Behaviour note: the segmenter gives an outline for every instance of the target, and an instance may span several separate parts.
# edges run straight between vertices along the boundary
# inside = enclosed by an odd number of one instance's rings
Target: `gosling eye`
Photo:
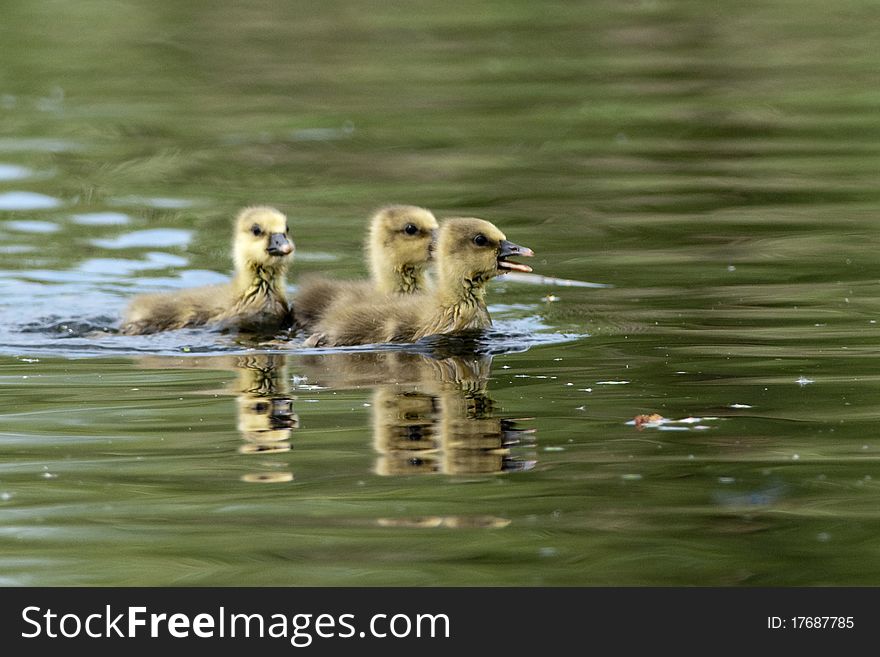
[[[269,407],[267,403],[263,402],[257,402],[254,406],[254,411],[260,413],[267,411]]]
[[[258,236],[262,235],[263,232],[261,228],[258,224],[253,224],[250,230],[254,236]]]
[[[418,227],[411,223],[407,223],[403,229],[406,234],[411,236],[416,235],[419,231]]]
[[[289,232],[289,227],[287,224],[285,227],[285,234],[288,234]]]
[[[482,247],[488,245],[488,239],[482,234],[477,234],[473,239],[473,243],[478,246]]]

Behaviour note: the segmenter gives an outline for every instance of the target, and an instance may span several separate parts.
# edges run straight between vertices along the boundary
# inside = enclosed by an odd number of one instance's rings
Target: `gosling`
[[[407,297],[386,296],[376,301],[351,301],[343,298],[331,305],[316,326],[313,334],[306,342],[306,346],[340,346],[389,342],[413,342],[430,335],[488,328],[492,324],[485,301],[485,287],[489,280],[506,271],[530,272],[532,267],[506,259],[513,256],[534,256],[533,250],[508,241],[503,233],[490,222],[474,218],[453,218],[445,221],[440,229],[436,248],[437,284],[432,293]]]
[[[297,311],[297,322],[300,327],[309,328],[316,324],[330,306],[342,298],[355,302],[366,297],[389,294],[414,294],[424,292],[428,286],[427,268],[431,259],[431,251],[438,224],[433,214],[428,210],[417,206],[393,205],[379,209],[370,219],[366,249],[371,277],[369,281],[340,281],[319,277],[312,277],[301,284],[294,300]]]
[[[272,333],[292,326],[294,318],[292,309],[287,300],[285,286],[286,273],[294,251],[285,215],[272,207],[259,206],[242,209],[235,220],[232,252],[235,269],[233,280],[228,284],[202,287],[178,292],[142,295],[134,298],[126,310],[121,331],[129,335],[148,334],[168,330],[209,325],[225,330],[258,333]]]

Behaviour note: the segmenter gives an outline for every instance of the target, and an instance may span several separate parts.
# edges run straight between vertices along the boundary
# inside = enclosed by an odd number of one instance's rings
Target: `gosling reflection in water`
[[[308,358],[305,364],[315,371],[314,377],[329,387],[351,387],[374,386],[372,401],[373,444],[377,454],[375,473],[385,476],[424,474],[479,475],[528,470],[536,464],[534,458],[525,455],[533,445],[533,430],[519,428],[516,420],[498,417],[494,401],[488,395],[486,388],[491,368],[491,356],[455,356],[438,359],[417,353],[403,352],[375,352],[356,354],[332,354]]]
[[[162,369],[171,368],[227,370],[236,372],[235,380],[222,393],[235,395],[237,414],[236,425],[243,442],[238,449],[241,454],[264,456],[291,451],[291,432],[299,427],[299,419],[293,408],[293,398],[290,393],[289,380],[285,354],[256,354],[255,355],[196,358],[147,357],[140,360],[141,367]],[[266,458],[260,462],[261,470],[242,475],[242,481],[257,483],[279,483],[293,481],[293,473],[286,469],[287,463]]]
[[[372,397],[373,438],[374,446],[379,455],[376,462],[375,470],[379,475],[430,474],[442,471],[441,454],[442,438],[438,421],[440,415],[439,400],[435,395],[415,389],[397,390],[395,386],[377,386]]]
[[[285,356],[276,354],[237,357],[235,361],[238,374],[236,385],[238,418],[237,426],[244,443],[238,450],[246,454],[290,451],[290,433],[299,426],[299,419],[293,408],[293,399],[290,394]]]

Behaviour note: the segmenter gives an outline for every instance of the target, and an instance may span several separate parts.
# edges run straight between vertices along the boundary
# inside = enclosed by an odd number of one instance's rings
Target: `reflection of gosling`
[[[288,390],[287,373],[284,355],[267,354],[254,356],[239,357],[236,364],[239,374],[237,384],[238,429],[246,443],[239,450],[246,453],[277,451],[286,451],[290,449],[289,439],[292,430],[298,427],[298,417],[293,409],[293,402]]]
[[[440,434],[442,438],[442,472],[451,475],[496,474],[512,471],[530,470],[536,462],[513,455],[510,448],[521,443],[531,431],[518,429],[513,422],[497,417],[494,412],[494,403],[485,393],[461,391],[447,388],[441,392],[438,400],[441,413]]]
[[[296,295],[297,322],[303,327],[310,327],[320,319],[324,311],[334,302],[344,298],[353,302],[379,294],[410,294],[424,291],[427,286],[427,268],[431,255],[431,247],[438,224],[433,214],[420,206],[387,206],[376,212],[371,219],[367,244],[367,251],[372,281],[340,281],[314,276],[302,282]]]
[[[495,416],[492,400],[485,393],[468,392],[450,384],[424,385],[378,386],[372,400],[373,426],[373,444],[377,454],[375,473],[385,476],[425,474],[470,475],[497,474],[531,469],[536,462],[514,453],[513,448],[520,446],[529,447],[531,430],[517,428],[516,422]]]
[[[237,398],[238,414],[238,422],[237,427],[242,437],[247,443],[240,451],[247,452],[262,451],[287,451],[290,447],[288,442],[292,430],[298,427],[298,419],[293,410],[292,399],[283,397],[265,398],[248,395],[242,395]]]
[[[395,386],[377,386],[372,399],[373,435],[374,447],[379,455],[375,468],[376,473],[383,476],[394,475],[435,473],[439,471],[439,437],[437,433],[437,400],[434,395],[422,392],[411,386],[404,386],[402,390]]]
[[[242,210],[236,219],[233,246],[235,273],[233,279],[229,284],[191,289],[178,292],[143,295],[134,298],[126,312],[122,328],[123,333],[133,335],[211,324],[251,332],[273,332],[292,325],[292,310],[286,299],[285,276],[294,247],[288,236],[287,218],[275,209],[267,207],[252,207]]]
[[[329,307],[307,343],[312,346],[334,346],[392,342],[411,342],[430,335],[486,328],[491,325],[485,299],[485,285],[490,279],[507,270],[532,271],[528,266],[506,260],[511,256],[533,256],[532,250],[507,241],[504,234],[489,222],[472,218],[446,219],[440,230],[436,249],[438,276],[436,289],[431,294],[406,297],[385,297],[376,301],[337,300]]]
[[[384,476],[427,474],[468,475],[491,474],[530,469],[535,461],[522,458],[517,447],[530,447],[531,430],[518,428],[514,421],[497,416],[494,402],[485,390],[491,367],[491,357],[468,358],[454,357],[437,360],[424,355],[404,352],[374,352],[371,360],[380,381],[384,371],[386,383],[376,386],[372,399],[373,443],[377,456],[374,472]],[[337,362],[336,370],[354,370],[362,379],[364,360],[357,358],[358,368],[340,366],[341,357],[360,356],[364,354],[327,354]],[[405,380],[395,377],[397,371],[409,373]]]

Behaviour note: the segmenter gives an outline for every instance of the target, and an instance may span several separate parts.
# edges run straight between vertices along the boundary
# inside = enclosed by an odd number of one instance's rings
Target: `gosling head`
[[[437,250],[438,267],[442,283],[457,285],[467,282],[479,285],[500,274],[510,271],[530,272],[532,267],[506,259],[515,256],[534,256],[532,249],[509,242],[500,230],[490,222],[474,218],[451,218],[444,221],[438,235]]]
[[[420,207],[404,205],[386,206],[377,211],[371,219],[369,232],[368,247],[371,272],[374,280],[384,292],[400,292],[407,291],[405,282],[406,277],[419,278],[431,258],[432,247],[438,226],[437,220],[430,211]]]
[[[283,269],[287,267],[294,251],[294,244],[289,238],[288,222],[284,214],[273,208],[264,206],[246,208],[239,213],[236,219],[233,246],[233,255],[237,272],[256,269]]]

